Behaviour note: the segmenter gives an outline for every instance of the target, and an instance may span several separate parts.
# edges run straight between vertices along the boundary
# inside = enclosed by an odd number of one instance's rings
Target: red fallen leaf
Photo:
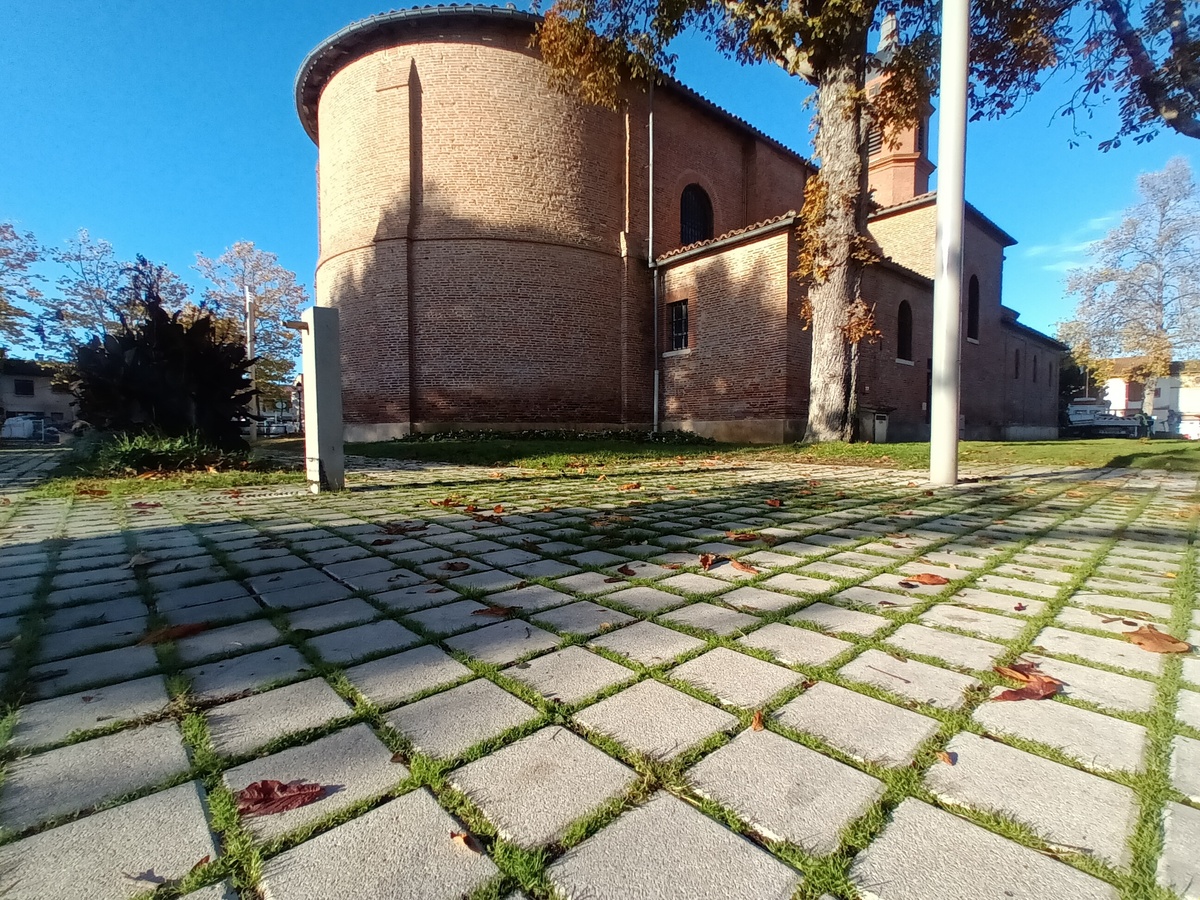
[[[624,579],[618,576],[610,577],[604,579],[604,583],[621,583]]]
[[[909,579],[923,585],[944,585],[949,583],[949,579],[933,573],[920,573],[914,576],[909,576]]]
[[[632,577],[637,575],[637,572],[630,565],[624,565],[617,569],[617,572],[623,575]]]
[[[1188,653],[1193,648],[1190,644],[1176,638],[1171,635],[1160,631],[1152,625],[1147,624],[1134,631],[1124,633],[1130,642],[1150,652],[1159,653]]]
[[[497,514],[497,515],[501,514],[505,511],[502,504],[496,504],[493,508],[493,513]]]
[[[1027,605],[1023,603],[1018,603],[1014,605],[1014,611],[1024,611],[1027,609]]]
[[[640,489],[640,482],[630,482],[628,483],[622,484],[619,488],[620,491],[630,491]]]
[[[952,766],[956,764],[958,756],[957,752],[941,751],[937,755],[939,760],[945,764]]]
[[[131,504],[131,507],[137,509],[161,508],[162,504],[157,502],[138,501]]]
[[[755,711],[751,726],[752,731],[760,731],[764,730],[764,719],[762,709]]]
[[[146,633],[138,643],[140,645],[151,645],[185,638],[203,632],[209,628],[208,622],[184,623],[171,626],[167,626],[152,630]]]
[[[464,508],[464,512],[471,513],[477,512],[478,508],[475,504],[469,504]]]
[[[315,802],[324,796],[326,789],[324,785],[298,780],[286,783],[275,780],[263,780],[252,783],[237,794],[238,812],[249,817],[276,814],[292,810]]]
[[[778,508],[782,506],[782,500],[775,498],[765,500],[767,507]]]
[[[752,574],[759,574],[759,570],[748,564],[736,559],[730,559],[730,564],[733,569]]]
[[[380,526],[381,530],[386,534],[391,535],[403,535],[426,530],[429,525],[421,524],[388,523]]]
[[[925,490],[924,492],[924,496],[930,497],[934,496],[934,494],[932,490]]]
[[[676,570],[681,569],[682,565],[678,563],[663,563],[661,567],[671,570]]]
[[[737,532],[727,530],[725,533],[726,538],[734,542],[742,543],[755,541],[759,539],[758,535],[752,532]]]
[[[462,561],[444,562],[439,568],[443,570],[454,571],[464,571],[470,568],[470,564]]]
[[[482,849],[474,838],[469,833],[451,831],[449,834],[451,841],[475,854],[482,854]]]
[[[716,555],[709,553],[704,553],[699,555],[699,562],[702,569],[706,571],[709,570],[716,560]]]
[[[541,508],[540,512],[544,513],[548,513],[553,511],[553,506],[547,505]]]
[[[228,496],[232,498],[240,498],[242,495],[242,491],[238,489],[230,489],[223,492]]]
[[[403,754],[397,752],[392,754],[390,761],[393,763],[403,763],[404,759]]]
[[[193,872],[207,864],[211,861],[211,855],[206,855],[196,862],[189,871],[189,873]]]
[[[506,617],[518,611],[516,607],[509,607],[494,605],[488,605],[481,609],[473,611],[471,615],[478,616],[501,617]]]
[[[497,472],[493,472],[489,474],[489,478],[496,479],[504,479],[505,477],[503,473]]]
[[[381,538],[372,541],[370,546],[382,546],[389,545],[395,543],[394,539],[388,538]]]
[[[881,600],[876,604],[880,607],[895,607],[899,605],[894,602],[885,600]]]
[[[902,580],[897,583],[901,588],[910,589],[914,589],[920,586],[916,581]]]
[[[440,501],[430,500],[426,501],[432,506],[437,507],[452,507],[456,505],[454,501],[448,497]]]
[[[673,485],[666,485],[665,489],[669,491],[674,491],[678,490],[678,487]]]
[[[77,487],[75,490],[75,495],[94,497],[109,496],[110,491],[106,489],[90,488]]]
[[[991,699],[998,701],[1040,700],[1051,697],[1057,693],[1063,682],[1044,674],[1035,672],[1030,674],[1028,683],[1019,689],[1007,689]]]

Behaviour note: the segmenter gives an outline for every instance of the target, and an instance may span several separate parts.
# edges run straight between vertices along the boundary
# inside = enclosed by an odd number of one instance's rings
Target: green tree
[[[303,306],[308,303],[308,295],[303,285],[297,283],[295,273],[280,265],[276,254],[261,250],[249,241],[239,241],[214,260],[198,253],[195,267],[211,284],[203,293],[203,308],[218,318],[222,335],[226,340],[245,339],[247,291],[253,304],[255,320],[255,382],[265,399],[271,400],[289,397],[295,358],[300,349],[298,333],[283,326],[283,322],[297,319]]]
[[[34,283],[38,278],[30,269],[43,259],[43,251],[32,232],[19,232],[12,222],[0,222],[0,357],[9,345],[21,343],[25,336],[25,326],[30,316],[27,310],[17,303],[36,303],[40,293]]]
[[[857,340],[876,331],[860,295],[863,268],[873,260],[866,237],[868,133],[875,127],[887,134],[914,124],[928,100],[935,75],[940,6],[932,0],[910,0],[888,22],[888,53],[870,58],[867,39],[883,18],[875,0],[814,0],[801,4],[786,0],[556,0],[539,30],[538,42],[559,86],[590,101],[618,107],[626,79],[652,79],[674,65],[670,42],[686,29],[696,29],[711,37],[720,49],[746,63],[773,62],[816,87],[813,146],[822,169],[806,186],[801,232],[802,254],[797,274],[806,283],[813,345],[806,440],[850,439],[854,434]],[[1037,85],[1038,74],[1054,65],[1068,36],[1063,18],[1063,0],[1029,0],[1020,4],[995,0],[974,3],[969,101],[977,116],[1004,114]],[[864,87],[869,74],[887,76],[879,95],[869,99]]]
[[[1200,200],[1187,160],[1177,156],[1160,172],[1145,173],[1138,178],[1139,201],[1125,212],[1121,224],[1089,248],[1090,266],[1068,273],[1067,292],[1079,298],[1073,319],[1060,325],[1059,334],[1081,364],[1105,377],[1112,357],[1137,357],[1130,377],[1145,384],[1144,412],[1152,415],[1156,380],[1169,374],[1171,360],[1194,356],[1200,349]]]

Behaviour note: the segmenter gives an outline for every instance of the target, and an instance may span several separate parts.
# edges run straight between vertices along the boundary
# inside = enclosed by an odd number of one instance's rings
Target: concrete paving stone
[[[806,575],[819,576],[823,575],[830,579],[856,579],[865,578],[870,571],[866,569],[833,563],[823,560],[818,560],[799,567],[796,572]],[[816,592],[817,588],[813,587],[809,592]]]
[[[475,614],[488,611],[489,606],[471,600],[463,600],[407,614],[405,619],[438,636],[443,636],[481,627],[494,622],[496,618]]]
[[[814,631],[781,623],[771,623],[737,640],[739,644],[768,651],[785,664],[822,665],[855,645]]]
[[[827,593],[836,588],[835,584],[829,580],[804,576],[791,573],[782,573],[773,576],[760,584],[766,589],[786,591],[811,596]]]
[[[589,729],[608,735],[619,743],[653,758],[667,760],[673,758],[713,734],[737,726],[737,717],[651,679],[639,683],[576,713],[575,719]]]
[[[447,639],[444,643],[452,649],[462,651],[479,660],[498,665],[503,665],[519,659],[557,646],[560,640],[558,636],[519,619],[512,619]]]
[[[578,566],[605,567],[624,564],[629,561],[623,557],[610,553],[598,550],[590,550],[567,557],[569,561]]]
[[[529,850],[561,839],[570,824],[623,792],[640,778],[635,772],[561,726],[550,726],[447,775],[449,783],[467,795],[496,827],[500,837]]]
[[[1043,900],[1052,897],[1062,900],[1118,900],[1118,889],[1074,868],[918,800],[903,800],[882,834],[855,859],[849,875],[867,897],[888,900]]]
[[[504,670],[506,675],[528,685],[549,699],[569,704],[574,704],[604,689],[636,677],[635,672],[578,646],[571,646]]]
[[[499,536],[519,533],[514,530],[504,528],[500,533],[495,533],[489,528],[478,528],[475,535],[475,539],[456,545],[453,549],[456,553],[480,555],[486,553],[502,551],[506,549],[505,544],[492,540],[481,539],[482,535]]]
[[[1177,705],[1176,714],[1179,721],[1195,729],[1200,730],[1200,692],[1185,689],[1180,691],[1177,697]]]
[[[224,782],[235,795],[253,782],[269,779],[286,783],[297,780],[321,784],[326,788],[320,800],[287,812],[259,817],[243,817],[244,826],[261,840],[273,839],[341,809],[385,792],[409,774],[405,766],[392,762],[392,753],[363,722],[306,744],[253,760],[226,771],[223,775]]]
[[[910,763],[922,743],[937,733],[939,724],[937,720],[847,689],[820,681],[780,709],[777,718],[780,723],[799,731],[814,735],[856,759],[885,766],[902,766]]]
[[[1111,771],[1123,770],[1136,771],[1142,767],[1146,733],[1142,726],[1102,714],[1047,700],[1043,702],[986,702],[975,711],[975,718],[992,733],[1018,736],[1057,748],[1090,768]]]
[[[662,580],[657,583],[661,586],[676,591],[693,594],[711,595],[720,593],[729,589],[728,583],[720,579],[696,573],[682,573]]]
[[[943,595],[949,588],[945,585],[926,585],[913,581],[907,576],[890,572],[877,575],[863,582],[861,586],[894,593],[896,596],[893,602],[900,604],[907,598],[914,602],[933,596]],[[912,585],[907,587],[902,585]]]
[[[117,798],[132,791],[159,783],[191,768],[180,731],[174,722],[161,722],[69,745],[21,759],[10,764],[0,799],[0,824],[7,828],[20,831],[50,819],[88,809],[100,803]]]
[[[479,559],[487,565],[496,568],[509,568],[533,562],[540,559],[539,555],[521,549],[513,548],[507,548],[480,555]]]
[[[219,655],[230,656],[242,653],[249,649],[256,649],[275,644],[282,640],[282,634],[269,621],[257,620],[214,629],[174,642],[182,663],[193,663]]]
[[[49,897],[86,898],[90,900],[127,900],[132,893],[153,889],[162,880],[182,878],[203,857],[217,858],[218,849],[207,825],[199,782],[190,782],[37,834],[0,847],[0,872],[4,872],[5,900],[45,900]]]
[[[226,880],[219,883],[190,892],[183,896],[182,900],[238,900],[238,893],[233,887],[230,881]]]
[[[114,623],[143,618],[148,610],[139,596],[124,597],[101,602],[63,608],[56,611],[46,620],[47,631],[52,633],[107,623]],[[18,623],[20,618],[14,616],[11,621]]]
[[[724,703],[745,708],[759,707],[775,695],[802,682],[804,676],[783,667],[722,647],[718,647],[679,666],[671,672],[671,677],[687,682],[708,692]]]
[[[330,581],[329,576],[316,567],[308,566],[288,571],[257,576],[248,580],[249,587],[257,594],[261,595],[278,593],[317,584],[322,584]]]
[[[660,617],[661,621],[710,632],[722,636],[744,633],[745,629],[758,625],[760,621],[757,617],[710,603],[698,602],[666,614]]]
[[[824,631],[834,633],[849,633],[868,637],[892,622],[888,618],[818,602],[788,616],[788,622],[801,621],[815,624]]]
[[[1146,624],[1150,624],[1151,620],[1145,617],[1132,618],[1127,615],[1116,616],[1106,612],[1086,609],[1066,604],[1060,611],[1056,619],[1057,623],[1074,628],[1084,628],[1103,631],[1120,636]]]
[[[1024,627],[1024,622],[1020,619],[986,613],[947,603],[938,603],[919,617],[922,623],[944,626],[975,633],[1000,640],[1006,640],[1016,637]]]
[[[1066,630],[1054,627],[1046,627],[1034,638],[1035,646],[1049,653],[1070,654],[1110,666],[1119,667],[1152,675],[1160,675],[1162,668],[1162,655],[1148,652],[1137,646],[1116,638],[1105,638]]]
[[[467,829],[443,810],[424,787],[404,795],[313,838],[267,861],[263,871],[263,889],[267,900],[327,900],[331,898],[355,898],[359,900],[388,900],[392,898],[421,898],[425,900],[456,900],[469,895],[499,872],[489,857],[462,847],[448,835]]]
[[[313,565],[326,566],[338,564],[371,557],[370,552],[364,548],[339,542],[343,545],[307,553],[308,559]]]
[[[183,588],[156,594],[155,602],[159,612],[166,612],[209,604],[217,601],[250,597],[249,593],[237,581],[225,580],[189,588]]]
[[[159,592],[220,581],[228,577],[228,571],[221,567],[214,566],[206,569],[190,570],[149,577],[147,581],[152,591]]]
[[[935,765],[924,776],[929,790],[944,803],[1000,813],[1025,824],[1048,842],[1087,853],[1113,866],[1128,866],[1130,853],[1127,842],[1137,820],[1138,798],[1131,789],[1108,780],[969,733],[960,733],[947,745],[947,751],[957,755],[954,766]]]
[[[521,583],[522,579],[517,576],[501,570],[488,570],[450,579],[447,583],[453,588],[462,589],[475,589],[490,593],[501,591],[515,587]]]
[[[862,815],[883,795],[884,785],[880,781],[773,732],[747,730],[688,770],[687,778],[697,792],[730,808],[768,840],[790,841],[813,855],[825,855],[836,850],[842,830]]]
[[[182,556],[181,554],[194,552],[191,547],[171,552],[170,557],[157,560],[145,567],[144,572],[150,576],[166,575],[170,574],[211,569],[218,565],[214,557],[200,548],[195,548],[195,555]]]
[[[630,811],[568,852],[547,869],[547,877],[562,896],[571,900],[631,900],[636,897],[666,900],[782,900],[791,896],[800,882],[800,874],[745,839],[733,833],[683,801],[660,790],[647,804]]]
[[[912,592],[895,593],[862,586],[853,586],[833,595],[832,601],[845,604],[850,604],[880,609],[899,608],[907,608],[925,602],[927,598],[920,594]]]
[[[1089,590],[1119,594],[1125,592],[1140,595],[1153,595],[1166,599],[1173,593],[1174,587],[1172,582],[1160,583],[1153,583],[1146,579],[1132,580],[1120,580],[1093,576],[1084,582],[1084,587]]]
[[[615,629],[638,620],[619,611],[585,600],[537,613],[533,617],[535,622],[547,625],[560,633],[581,635],[585,637],[589,637]]]
[[[307,671],[309,663],[291,646],[278,646],[227,659],[219,659],[184,670],[182,674],[191,679],[191,693],[201,699],[209,699],[261,689],[273,683],[295,680]]]
[[[592,596],[619,590],[625,581],[613,581],[611,576],[603,573],[593,572],[582,572],[556,580],[557,587],[564,591],[583,596]],[[648,588],[638,588],[638,590],[653,590]]]
[[[90,604],[138,594],[140,589],[139,582],[128,572],[129,577],[124,581],[56,590],[51,591],[46,598],[46,603],[52,607],[62,607],[80,604]],[[28,594],[15,594],[18,599],[9,608],[20,610],[31,601],[33,591],[37,586],[39,579],[34,579]]]
[[[1179,735],[1174,738],[1171,762],[1171,777],[1174,787],[1195,803],[1200,803],[1200,740]],[[1196,874],[1200,877],[1200,865]]]
[[[1056,598],[1061,586],[1007,576],[993,575],[985,575],[978,578],[974,583],[977,588],[988,590],[1004,591],[1017,593],[1032,597],[1047,599]]]
[[[972,677],[914,660],[901,661],[886,653],[872,649],[866,651],[839,670],[842,675],[853,680],[872,685],[913,700],[946,709],[958,709],[965,701],[964,691],[978,684]]]
[[[288,615],[288,621],[292,629],[315,632],[319,632],[370,621],[380,613],[369,604],[359,598],[349,598],[344,600],[334,602],[293,612]]]
[[[559,561],[546,559],[522,565],[511,566],[506,569],[511,573],[525,579],[540,578],[557,578],[579,572],[579,568]]]
[[[488,602],[497,606],[513,607],[525,611],[533,611],[547,609],[569,603],[574,599],[571,595],[559,592],[540,585],[530,585],[494,594],[490,597]]]
[[[401,612],[421,609],[443,604],[459,599],[461,595],[439,584],[421,584],[372,594],[372,600],[393,610]]]
[[[976,638],[946,632],[914,623],[904,625],[886,639],[887,643],[906,651],[939,658],[952,665],[978,670],[986,670],[991,668],[996,658],[1007,649],[1002,645]]]
[[[417,751],[439,758],[450,758],[460,754],[482,741],[490,739],[536,718],[538,711],[485,679],[478,679],[396,709],[387,716],[387,723],[410,740]]]
[[[945,567],[954,570],[972,570],[980,568],[986,564],[986,560],[980,557],[952,551],[943,549],[926,553],[918,563],[925,561],[934,565]],[[960,571],[955,577],[963,577],[964,573]]]
[[[85,626],[45,635],[38,649],[38,657],[43,660],[55,660],[94,651],[98,649],[130,645],[139,641],[145,632],[146,619],[144,615],[139,618],[126,619],[118,622]]]
[[[31,667],[29,674],[37,696],[46,698],[92,685],[111,683],[150,673],[158,669],[158,663],[153,648],[134,646],[110,650],[44,663]]]
[[[263,608],[252,598],[247,596],[226,600],[217,601],[199,606],[181,608],[163,613],[164,618],[169,625],[197,622],[216,623],[225,623],[257,617],[263,614]]]
[[[121,582],[129,578],[130,571],[126,564],[122,565],[71,572],[60,572],[54,576],[51,585],[52,589],[67,589],[84,587],[103,584]],[[29,572],[30,576],[40,577],[40,571]]]
[[[374,703],[386,708],[421,693],[456,682],[472,675],[471,671],[434,645],[425,645],[344,670],[345,674],[358,690]]]
[[[721,596],[722,602],[748,612],[776,612],[804,601],[794,596],[778,593],[760,588],[747,586],[738,588]]]
[[[1071,581],[1075,575],[1054,568],[1030,565],[1022,565],[1011,562],[992,570],[995,575],[1010,576],[1027,580],[1032,580],[1057,585],[1061,585]]]
[[[1169,802],[1164,814],[1164,846],[1157,868],[1157,881],[1179,893],[1183,900],[1200,900],[1200,865],[1197,861],[1196,847],[1200,847],[1200,810],[1177,803]]]
[[[1196,685],[1200,685],[1200,659],[1196,658],[1183,658],[1181,661],[1183,678],[1187,681]]]
[[[425,583],[429,580],[426,576],[405,568],[394,568],[386,570],[360,575],[345,576],[342,580],[354,589],[371,592],[392,590],[397,588],[416,585]],[[447,575],[445,571],[440,575]]]
[[[316,636],[308,639],[308,644],[316,650],[327,663],[346,664],[388,651],[400,650],[421,642],[420,637],[392,620],[382,620]]]
[[[213,746],[218,753],[227,756],[237,756],[251,752],[284,735],[321,726],[332,720],[350,715],[353,711],[323,679],[311,679],[213,707],[205,713]]]
[[[1045,602],[1037,600],[973,588],[964,588],[954,593],[946,602],[972,607],[987,609],[1028,617],[1040,615],[1045,610]]]
[[[376,556],[369,556],[356,559],[324,565],[323,567],[328,574],[341,580],[347,580],[394,569],[393,563],[386,559]]]
[[[1149,617],[1163,621],[1170,621],[1173,611],[1170,603],[1162,603],[1149,599],[1117,596],[1091,591],[1081,590],[1071,595],[1069,601],[1072,605],[1086,607],[1095,607],[1106,610],[1111,610],[1113,614],[1131,614],[1137,617]]]
[[[612,602],[645,614],[654,615],[668,609],[676,608],[687,602],[684,598],[679,595],[644,586],[636,586],[623,589],[611,594],[606,598],[606,602]]]
[[[704,645],[703,641],[651,622],[639,622],[593,640],[591,644],[614,652],[651,667],[663,664]]]

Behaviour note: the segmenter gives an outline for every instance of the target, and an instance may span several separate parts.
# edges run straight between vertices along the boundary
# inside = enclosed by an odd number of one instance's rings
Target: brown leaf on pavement
[[[764,719],[762,709],[755,711],[751,726],[752,731],[760,731],[764,730]]]
[[[189,874],[206,865],[211,861],[211,854],[203,857],[194,864],[189,871]]]
[[[952,766],[956,764],[958,755],[957,753],[948,751],[940,751],[937,755],[939,760],[943,763]]]
[[[1130,642],[1150,652],[1159,653],[1188,653],[1193,648],[1190,644],[1176,638],[1171,635],[1160,631],[1152,625],[1145,625],[1132,632],[1124,633]]]
[[[493,508],[493,513],[497,514],[497,515],[501,514],[505,511],[502,504],[496,504]]]
[[[683,564],[675,563],[663,563],[660,565],[664,568],[671,570],[677,570],[681,568]]]
[[[495,605],[488,605],[481,609],[473,611],[471,615],[478,616],[503,617],[508,616],[518,611],[517,607],[511,607]]]
[[[402,764],[404,761],[403,753],[397,752],[392,754],[390,761],[394,763]]]
[[[748,564],[736,559],[730,559],[730,564],[734,569],[751,574],[759,574],[760,570]]]
[[[636,576],[637,572],[630,565],[626,564],[618,568],[617,572],[623,575],[631,577]]]
[[[464,571],[470,568],[470,564],[463,561],[454,561],[443,563],[440,567],[440,569],[450,571]]]
[[[137,509],[142,509],[161,508],[162,504],[157,502],[142,501],[138,501],[131,504],[131,507]]]
[[[203,632],[209,628],[208,622],[185,623],[154,629],[146,633],[138,643],[140,645],[152,645],[185,638]]]
[[[641,488],[640,482],[631,482],[623,484],[619,487],[619,491],[628,491],[637,490]]]
[[[944,585],[949,583],[949,578],[932,573],[920,573],[913,576],[908,576],[908,579],[924,585]]]
[[[154,558],[142,553],[136,553],[130,560],[126,567],[132,569],[137,567],[150,565],[155,562]]]
[[[324,797],[326,787],[320,784],[298,780],[286,783],[275,780],[263,780],[252,783],[237,794],[238,812],[249,817],[276,814],[292,810],[312,803]]]
[[[1027,605],[1023,603],[1018,603],[1014,605],[1014,611],[1024,611],[1027,609]]]
[[[991,700],[998,701],[1041,700],[1054,696],[1062,685],[1060,681],[1044,674],[1035,673],[1024,687],[1017,689],[1006,689]]]
[[[699,563],[703,570],[708,571],[712,566],[716,560],[716,555],[709,553],[704,553],[699,555]]]
[[[778,508],[782,506],[782,500],[775,498],[765,500],[767,507]]]
[[[916,581],[902,580],[898,582],[898,586],[902,588],[909,589],[914,589],[920,586]]]
[[[724,533],[728,540],[741,543],[759,540],[759,536],[755,533],[751,532],[739,532],[728,530]]]
[[[371,541],[370,546],[384,546],[389,545],[395,543],[394,539],[388,538],[381,538]]]
[[[482,849],[477,842],[469,833],[451,831],[449,834],[451,841],[475,854],[482,854]]]
[[[618,583],[624,580],[621,576],[612,576],[604,579],[604,583]]]

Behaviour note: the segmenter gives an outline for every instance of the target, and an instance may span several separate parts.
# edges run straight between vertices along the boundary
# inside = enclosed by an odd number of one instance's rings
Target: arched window
[[[979,337],[979,284],[977,276],[973,275],[969,279],[967,318],[967,338],[978,341]]]
[[[711,239],[713,235],[713,210],[709,196],[700,185],[694,183],[686,186],[682,192],[680,204],[680,244],[685,245]]]
[[[901,301],[898,311],[897,320],[897,359],[912,361],[913,357],[912,342],[913,323],[911,307],[907,301]]]
[[[1014,349],[1014,379],[1019,379],[1020,375],[1020,349]]]

